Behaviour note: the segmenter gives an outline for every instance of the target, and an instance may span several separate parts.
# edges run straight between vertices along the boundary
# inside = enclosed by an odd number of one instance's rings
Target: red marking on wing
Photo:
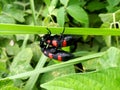
[[[58,56],[58,60],[61,61],[62,61],[62,58],[59,54]]]
[[[52,60],[53,56],[52,53],[50,53],[48,54],[49,58],[51,58]]]
[[[50,43],[52,41],[48,40],[47,39],[47,43]]]
[[[53,46],[57,47],[58,45],[57,41],[55,40],[53,40],[52,43]]]
[[[65,40],[63,40],[62,45],[64,47],[68,46],[67,45],[67,41]]]

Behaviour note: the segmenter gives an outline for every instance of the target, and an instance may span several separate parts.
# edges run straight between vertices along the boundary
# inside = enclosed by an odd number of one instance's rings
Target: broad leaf
[[[8,55],[13,55],[13,56],[17,55],[17,54],[20,50],[19,46],[17,45],[19,44],[16,44],[12,46],[10,45],[7,46],[6,49]]]
[[[113,67],[120,67],[120,49],[113,47],[109,48],[106,52],[105,50],[105,54],[99,58],[88,60],[90,61],[83,62],[83,67],[87,70],[97,70],[95,69],[99,70]]]
[[[91,1],[89,4],[88,2],[87,9],[90,10],[91,12],[105,8],[106,4],[105,6],[104,2],[100,2],[96,0]]]
[[[120,81],[120,77],[119,72],[120,74],[120,68],[111,68],[109,69],[108,69],[96,72],[90,73],[77,74],[73,74],[71,75],[58,78],[47,83],[41,85],[41,87],[42,87],[48,90],[120,90],[120,85],[119,87]]]
[[[99,16],[104,23],[108,23],[106,22],[111,23],[113,22],[112,13],[109,13],[105,14],[99,14]]]
[[[113,13],[108,13],[104,14],[99,14],[99,16],[103,22],[103,24],[109,23],[108,24],[107,28],[110,27],[110,23],[114,22],[113,21]],[[120,17],[119,13],[120,15],[120,10],[116,10],[118,11],[114,12],[115,14],[115,18],[116,22],[119,22]]]
[[[57,14],[57,21],[59,25],[59,26],[64,27],[65,19],[65,11],[64,7],[62,7],[58,9]]]
[[[30,64],[30,60],[32,59],[33,53],[32,55],[32,50],[29,48],[25,48],[27,49],[24,49],[17,54],[14,58],[12,63],[10,67],[10,74],[12,75],[24,72],[31,70],[32,70],[32,68]]]
[[[15,19],[11,17],[6,15],[0,15],[0,23],[6,23],[15,24],[17,22],[14,20]]]
[[[114,47],[111,47],[111,48],[107,50],[105,54],[101,57],[100,56],[99,63],[103,69],[104,68],[115,67],[120,66],[120,50]]]
[[[78,5],[72,4],[74,5],[69,5],[67,8],[67,10],[68,14],[72,16],[73,18],[79,22],[80,22],[86,26],[87,28],[88,24],[88,16],[86,12],[85,12],[83,8]]]
[[[24,22],[25,21],[24,16],[24,12],[21,10],[14,7],[10,5],[6,5],[2,12],[6,14],[5,15],[9,16],[20,22]]]
[[[71,5],[79,5],[80,3],[80,1],[78,0],[69,0],[68,6]]]

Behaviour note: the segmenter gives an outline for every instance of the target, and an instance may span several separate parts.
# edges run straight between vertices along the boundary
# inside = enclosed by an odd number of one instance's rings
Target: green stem
[[[37,73],[35,76],[35,74],[31,75],[24,88],[24,90],[33,90],[34,87],[40,74],[41,73]],[[43,54],[42,55],[39,60],[39,61],[36,66],[35,69],[36,70],[37,70],[43,67],[47,59]],[[32,11],[34,23],[34,25],[37,25],[37,19],[36,18],[38,17],[35,17],[35,13],[34,0],[30,0],[30,3]]]
[[[61,68],[67,66],[79,63],[90,60],[91,59],[100,57],[104,55],[105,53],[106,52],[102,52],[100,53],[96,53],[91,55],[87,55],[82,57],[76,58],[69,61],[57,64],[53,65],[43,68],[39,69],[34,69],[36,70],[27,72],[12,76],[10,76],[6,78],[3,78],[5,79],[9,79],[7,78],[11,79],[14,79],[26,77],[29,77],[34,74],[35,75],[39,73],[39,74],[42,73],[48,72],[53,70]],[[3,80],[3,79],[2,79],[2,80]]]
[[[29,35],[28,33],[25,37],[24,42],[23,40],[22,48],[20,49],[24,49],[26,47],[28,39],[29,39]]]
[[[35,11],[34,0],[30,0],[30,4],[32,12],[33,17],[34,25],[37,25],[37,19],[36,21]]]
[[[113,13],[113,22],[114,28],[118,28],[116,26],[116,20],[115,13]],[[118,48],[119,44],[118,36],[115,37],[116,41],[116,45]]]
[[[22,25],[18,25],[4,24],[0,24],[0,34],[3,34],[1,35],[6,34],[6,35],[9,34],[46,34],[48,32],[46,28],[47,27],[41,26],[34,26]],[[65,30],[64,34],[79,35],[113,35],[115,36],[120,35],[120,29],[114,29],[116,28],[109,29],[111,28],[72,28],[66,27]],[[63,27],[50,27],[50,28],[48,27],[51,31],[53,34],[59,34],[63,31]]]
[[[33,88],[40,74],[39,71],[37,74],[33,74],[29,79],[27,82],[27,83],[24,88],[24,90],[33,90]],[[45,57],[42,53],[42,55],[37,65],[36,64],[35,70],[40,70],[44,65],[47,59],[47,57]]]

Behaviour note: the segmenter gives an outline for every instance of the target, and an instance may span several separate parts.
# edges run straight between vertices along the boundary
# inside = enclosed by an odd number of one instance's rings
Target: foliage
[[[88,88],[92,90],[99,90],[103,89],[104,90],[108,89],[110,90],[114,89],[118,90],[120,89],[119,85],[120,83],[120,79],[119,81],[120,76],[119,76],[118,72],[120,72],[120,69],[118,68],[112,68],[104,70],[91,73],[78,74],[74,74],[62,77],[55,79],[50,82],[43,84],[42,87],[43,87],[50,90],[61,90],[59,89],[66,90],[87,90]]]
[[[5,23],[0,25],[0,84],[0,90],[41,90],[47,89],[50,90],[81,90],[85,90],[89,89],[96,90],[107,89],[112,90],[114,89],[119,90],[120,76],[119,77],[120,67],[120,48],[119,37],[116,35],[120,35],[120,31],[115,28],[120,28],[119,24],[120,18],[119,14],[120,12],[119,7],[120,9],[120,0],[61,0],[0,0],[0,23]],[[77,57],[73,59],[65,62],[60,62],[55,60],[51,60],[44,56],[41,52],[39,45],[39,40],[42,35],[47,33],[46,27],[49,27],[53,34],[61,34],[63,27],[66,27],[65,34],[70,34],[74,37],[80,38],[76,50],[73,54]],[[78,65],[82,64],[82,68],[78,67]],[[66,49],[72,48],[71,46]],[[11,35],[5,35],[9,33]],[[97,35],[103,35],[101,36],[95,36]]]

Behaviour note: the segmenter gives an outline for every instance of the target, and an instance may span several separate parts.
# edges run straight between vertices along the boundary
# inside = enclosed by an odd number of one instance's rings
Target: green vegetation
[[[120,29],[120,9],[119,11],[120,5],[120,0],[0,0],[0,90],[60,90],[111,90],[115,89],[116,90],[120,90],[120,74],[119,76],[120,70],[120,37],[119,39],[120,32],[119,27]],[[76,57],[72,59],[65,62],[60,62],[56,60],[50,59],[43,55],[40,48],[39,43],[40,43],[40,39],[43,35],[48,33],[47,27],[51,30],[52,34],[59,34],[63,31],[63,27],[65,27],[65,31],[64,34],[68,34],[81,39],[79,41],[77,44],[77,49],[73,53]],[[74,65],[82,63],[82,69],[76,66]],[[71,47],[65,47],[64,50],[70,51]]]

